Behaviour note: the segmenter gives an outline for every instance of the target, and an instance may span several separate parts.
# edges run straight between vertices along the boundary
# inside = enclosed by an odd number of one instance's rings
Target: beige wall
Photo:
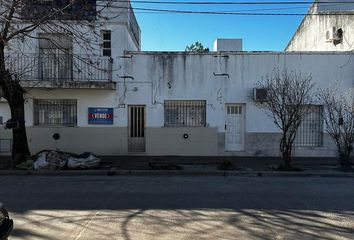
[[[32,155],[44,149],[57,149],[64,151],[75,153],[81,153],[87,151],[91,151],[98,155],[116,155],[135,154],[127,152],[127,128],[123,127],[99,127],[95,128],[91,127],[54,128],[42,127],[27,127],[27,134],[30,148]],[[209,156],[217,156],[217,128],[204,128],[192,127],[190,128],[146,128],[146,152],[142,155],[167,155],[190,156],[202,155]],[[0,134],[1,138],[12,138],[10,130],[1,129]],[[60,134],[60,139],[56,141],[52,138],[54,133]],[[184,139],[183,136],[185,133],[189,135],[189,139]]]
[[[257,157],[268,156],[280,156],[279,149],[279,142],[280,134],[272,133],[246,133],[245,138],[245,151],[235,152],[225,152],[225,134],[218,132],[216,128],[188,127],[163,127],[161,128],[146,128],[146,153],[139,153],[139,155],[162,156],[253,156]],[[44,149],[58,149],[64,151],[75,153],[81,153],[86,151],[90,151],[102,156],[115,155],[134,155],[137,153],[128,153],[127,128],[123,127],[83,127],[61,128],[28,127],[27,130],[30,149],[32,154],[34,154]],[[294,147],[294,156],[321,157],[336,157],[336,148],[328,134],[324,134],[324,142],[323,147],[311,148],[301,147]],[[0,128],[0,139],[12,139],[11,131]],[[52,137],[54,133],[60,133],[60,139],[56,141]],[[183,138],[183,134],[189,134],[188,140]]]
[[[217,128],[191,127],[163,127],[161,128],[150,128],[146,129],[146,147],[148,155],[164,155],[187,156],[218,156],[217,149]],[[184,134],[188,134],[189,138],[184,140],[183,136]]]
[[[27,127],[27,132],[29,145],[32,155],[44,149],[57,149],[64,151],[75,153],[81,153],[87,151],[91,151],[98,155],[121,155],[126,153],[127,145],[127,132],[126,128],[107,128],[79,127],[65,128],[31,127]],[[11,131],[2,129],[0,132],[1,139],[4,136],[11,137]],[[60,134],[60,139],[56,141],[52,137],[54,133]]]

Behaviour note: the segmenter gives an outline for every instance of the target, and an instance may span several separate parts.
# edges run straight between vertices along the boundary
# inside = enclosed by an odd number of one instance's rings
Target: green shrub
[[[230,160],[225,160],[223,161],[218,165],[218,169],[221,170],[225,171],[228,170],[235,170],[235,168],[233,164]]]

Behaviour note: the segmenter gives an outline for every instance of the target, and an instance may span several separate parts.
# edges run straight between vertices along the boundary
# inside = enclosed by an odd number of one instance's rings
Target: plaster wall
[[[310,14],[316,14],[320,13],[324,15],[309,15],[305,16],[302,22],[285,49],[285,51],[349,51],[353,50],[354,36],[354,17],[352,14],[354,10],[354,4],[347,3],[343,4],[337,3],[339,4],[314,4],[309,11]],[[333,26],[337,29],[341,28],[343,31],[343,39],[341,43],[334,44],[332,34]],[[327,38],[327,31],[330,35],[330,39]]]
[[[50,90],[31,89],[27,95],[26,110],[26,124],[28,128],[31,150],[34,152],[45,147],[77,152],[90,150],[102,155],[117,155],[128,154],[127,145],[128,105],[146,105],[146,155],[202,155],[277,156],[279,131],[263,110],[259,109],[255,104],[252,98],[252,94],[255,83],[276,70],[300,71],[304,75],[310,75],[315,85],[314,89],[338,86],[344,91],[353,88],[354,69],[350,66],[354,63],[351,53],[311,53],[307,52],[291,53],[243,52],[237,53],[233,52],[213,53],[200,55],[181,52],[126,52],[125,57],[119,59],[120,69],[116,78],[117,90],[58,89]],[[33,126],[33,98],[42,99],[77,99],[77,127],[59,128],[39,127]],[[206,127],[197,128],[179,127],[173,128],[164,126],[164,109],[163,104],[165,100],[206,100]],[[226,103],[239,103],[245,105],[245,150],[240,152],[225,152],[225,107]],[[88,107],[110,107],[114,109],[114,124],[109,126],[88,124]],[[324,137],[324,146],[317,148],[298,148],[294,151],[296,156],[333,156],[335,152],[331,141],[328,137]],[[4,121],[9,114],[7,103],[0,103],[0,115],[4,116]],[[59,131],[62,137],[59,143],[52,140],[52,135]],[[11,136],[8,130],[0,130],[1,136]],[[189,134],[189,140],[182,139],[184,132]]]
[[[253,102],[253,89],[257,82],[277,69],[281,71],[285,69],[300,72],[304,75],[310,75],[315,85],[314,89],[332,87],[337,84],[344,89],[352,88],[354,71],[351,67],[353,60],[349,53],[337,54],[323,53],[319,54],[305,53],[288,54],[282,53],[229,53],[200,55],[181,53],[133,53],[133,57],[126,60],[125,75],[132,77],[123,83],[118,83],[118,95],[124,94],[124,100],[119,103],[142,104],[147,104],[147,125],[151,127],[160,127],[164,125],[163,104],[164,100],[207,100],[207,127],[217,127],[219,132],[224,132],[225,116],[225,103],[246,103],[246,132],[260,133],[258,132],[270,133],[277,132],[275,125],[269,120],[264,111],[259,109]]]

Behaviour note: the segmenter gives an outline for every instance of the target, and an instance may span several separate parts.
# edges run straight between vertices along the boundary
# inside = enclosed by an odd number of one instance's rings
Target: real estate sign
[[[113,108],[99,108],[92,107],[88,108],[88,124],[107,125],[112,125],[113,123]]]

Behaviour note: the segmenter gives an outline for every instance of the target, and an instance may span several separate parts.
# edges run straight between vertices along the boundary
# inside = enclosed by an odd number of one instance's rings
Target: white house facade
[[[315,1],[304,18],[300,25],[285,49],[285,51],[352,51],[354,48],[354,3],[349,1],[348,2],[337,0],[324,0],[319,1]]]
[[[26,102],[26,122],[29,145],[32,154],[44,149],[56,149],[76,153],[90,151],[102,156],[113,155],[190,156],[279,156],[279,143],[280,132],[264,111],[256,106],[254,94],[255,84],[264,77],[277,70],[297,71],[305,75],[311,75],[316,89],[329,87],[338,82],[343,89],[352,89],[354,76],[352,52],[243,52],[240,40],[227,40],[219,39],[216,43],[216,51],[202,54],[182,52],[148,52],[140,51],[140,31],[133,14],[128,14],[112,22],[104,22],[99,30],[100,34],[94,56],[85,61],[84,54],[78,59],[67,56],[56,62],[42,50],[49,44],[34,40],[31,47],[12,46],[8,54],[16,59],[12,67],[21,68],[21,59],[31,58],[29,71],[21,76],[21,84],[27,89]],[[333,143],[326,133],[323,118],[323,107],[314,101],[311,107],[312,111],[304,120],[297,135],[295,152],[295,156],[316,157],[333,157],[336,153]],[[1,149],[4,155],[11,149],[11,130],[0,128]],[[10,117],[9,108],[3,99],[0,103],[0,116],[4,123]],[[74,54],[79,55],[82,51],[79,44],[62,41],[72,47]],[[34,34],[47,34],[52,37],[59,37],[50,33],[38,32]]]

